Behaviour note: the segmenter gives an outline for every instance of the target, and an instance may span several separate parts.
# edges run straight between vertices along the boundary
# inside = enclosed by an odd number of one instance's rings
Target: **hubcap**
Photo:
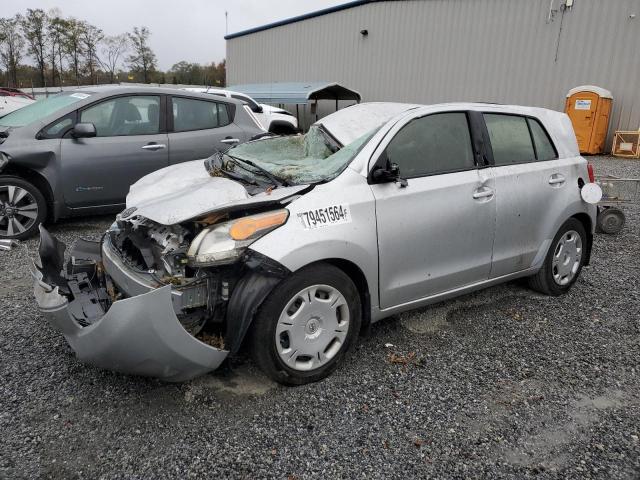
[[[36,200],[34,196],[26,190],[18,186],[4,185],[0,187],[0,236],[10,237],[22,233],[32,227],[38,216],[38,208]]]
[[[559,285],[564,286],[571,282],[576,275],[581,263],[582,255],[582,240],[579,234],[572,230],[565,233],[559,240],[555,249],[552,264],[552,272],[554,281]]]
[[[350,317],[348,305],[344,296],[336,289],[327,285],[315,285],[306,288],[297,293],[287,304],[280,315],[275,334],[275,339],[277,351],[283,362],[292,369],[300,371],[308,371],[321,367],[332,359],[341,349],[346,339],[349,327]]]

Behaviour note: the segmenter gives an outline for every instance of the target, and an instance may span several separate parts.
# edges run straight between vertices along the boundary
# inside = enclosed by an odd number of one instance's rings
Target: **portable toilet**
[[[609,121],[613,98],[611,92],[603,88],[591,85],[586,85],[572,88],[567,94],[565,110],[572,122],[578,142],[580,153],[587,154],[599,154],[604,153],[605,143],[609,125]]]

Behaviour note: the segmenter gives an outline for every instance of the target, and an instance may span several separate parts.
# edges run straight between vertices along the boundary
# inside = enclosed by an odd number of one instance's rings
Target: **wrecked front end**
[[[103,368],[131,374],[155,377],[168,381],[184,381],[216,369],[228,355],[238,350],[257,309],[269,292],[289,272],[279,264],[247,248],[261,231],[273,229],[282,220],[269,213],[232,219],[226,214],[218,214],[182,224],[162,225],[141,216],[125,218],[121,215],[99,242],[77,241],[65,266],[65,246],[41,227],[41,239],[38,258],[35,262],[35,296],[40,309],[52,326],[62,333],[81,361]],[[285,209],[274,214],[284,216]]]

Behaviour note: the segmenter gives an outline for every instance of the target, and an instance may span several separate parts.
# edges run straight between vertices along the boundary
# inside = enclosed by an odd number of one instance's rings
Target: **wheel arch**
[[[355,284],[359,294],[361,302],[362,319],[361,326],[361,333],[366,333],[371,324],[371,297],[367,279],[363,271],[354,263],[345,259],[335,258],[331,258],[314,263],[327,263],[336,267],[343,271]]]
[[[18,177],[33,184],[43,195],[47,204],[47,220],[54,220],[54,195],[51,186],[45,177],[41,174],[33,169],[9,164],[7,167],[0,172],[0,176],[11,176]]]
[[[299,267],[296,271],[291,271],[271,260],[261,256],[261,260],[270,264],[272,268],[266,270],[262,269],[249,272],[241,278],[235,287],[229,300],[226,313],[227,332],[225,336],[225,341],[232,353],[237,353],[247,340],[247,333],[251,327],[260,308],[270,294],[287,276],[305,268],[321,264],[329,264],[343,271],[355,284],[359,294],[361,302],[362,319],[360,329],[361,334],[366,333],[371,323],[371,298],[368,282],[364,273],[356,264],[348,260],[339,258],[331,258],[314,261]],[[230,328],[233,323],[233,329]]]
[[[583,226],[585,230],[587,237],[586,256],[584,265],[589,265],[590,263],[591,254],[593,242],[593,223],[591,217],[587,213],[581,212],[569,217],[575,219],[579,221]]]

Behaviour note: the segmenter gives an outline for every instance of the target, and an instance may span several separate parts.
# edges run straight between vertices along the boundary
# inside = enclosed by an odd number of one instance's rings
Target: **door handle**
[[[477,200],[485,198],[490,199],[494,194],[494,190],[488,187],[481,187],[477,189],[473,193],[472,197]]]
[[[565,177],[561,174],[554,174],[549,178],[548,183],[551,185],[556,185],[560,186],[565,183]]]
[[[142,146],[142,149],[154,151],[156,150],[165,149],[166,147],[166,145],[162,144],[157,144],[153,143],[155,144],[149,144]]]
[[[236,144],[240,142],[241,141],[237,138],[231,138],[230,137],[220,140],[221,143],[226,144]]]

